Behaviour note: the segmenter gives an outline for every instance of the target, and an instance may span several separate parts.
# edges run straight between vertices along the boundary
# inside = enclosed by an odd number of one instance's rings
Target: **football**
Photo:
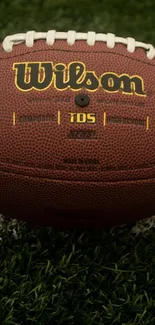
[[[140,42],[130,37],[126,38],[118,37],[111,33],[106,34],[93,32],[81,33],[73,31],[62,32],[50,31],[43,33],[30,31],[6,37],[0,47],[0,150],[0,211],[3,215],[23,220],[35,224],[60,227],[70,227],[108,226],[129,223],[142,218],[152,216],[155,212],[155,50],[152,45]]]

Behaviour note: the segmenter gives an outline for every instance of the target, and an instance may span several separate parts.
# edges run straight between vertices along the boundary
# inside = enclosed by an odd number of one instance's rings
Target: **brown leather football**
[[[153,215],[155,210],[155,50],[152,45],[138,42],[131,38],[117,37],[113,34],[98,34],[94,32],[78,33],[71,31],[64,33],[52,30],[45,33],[29,32],[6,37],[0,48],[0,139],[0,213],[33,223],[52,226],[87,226],[106,226],[129,222]]]

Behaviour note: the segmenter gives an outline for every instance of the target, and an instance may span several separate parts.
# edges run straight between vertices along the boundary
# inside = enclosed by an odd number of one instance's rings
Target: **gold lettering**
[[[113,93],[121,92],[122,94],[129,95],[133,95],[142,96],[146,97],[146,93],[144,87],[144,81],[141,76],[135,75],[131,76],[125,73],[120,75],[116,73],[112,72],[106,72],[99,76],[98,77],[95,71],[88,71],[85,64],[83,62],[75,61],[68,64],[60,63],[55,64],[52,62],[21,62],[13,64],[13,69],[15,72],[15,86],[21,91],[33,91],[31,90],[43,91],[47,90],[49,87],[53,87],[59,91],[64,91],[68,89],[75,92],[84,89],[90,92],[96,92],[100,87],[104,92]]]

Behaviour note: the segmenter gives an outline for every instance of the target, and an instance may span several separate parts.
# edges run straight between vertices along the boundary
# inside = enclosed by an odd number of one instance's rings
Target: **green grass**
[[[43,228],[33,228],[21,223],[11,223],[8,219],[2,219],[0,225],[0,325],[54,325],[58,324],[69,325],[155,325],[155,246],[154,223],[151,229],[144,232],[141,224],[140,233],[134,232],[127,228],[118,228],[114,230],[76,231],[59,231],[55,229]],[[33,0],[29,1],[23,0],[0,0],[0,40],[9,34],[30,30],[43,31],[50,29],[55,29],[59,31],[73,29],[80,31],[94,30],[98,32],[112,32],[122,36],[133,36],[138,40],[155,43],[155,4],[153,0],[143,1],[133,0],[126,2],[119,0],[90,1],[86,0],[79,1],[67,0]]]
[[[98,0],[94,1],[86,0],[78,0],[75,2],[72,0],[31,0],[30,2],[25,0],[14,0],[10,1],[6,0],[1,0],[0,5],[0,37],[3,39],[7,34],[19,32],[24,32],[28,30],[45,31],[49,29],[65,30],[72,29],[79,31],[83,31],[94,30],[100,32],[113,32],[119,35],[129,36],[133,36],[140,40],[154,42],[155,36],[155,3],[151,0],[146,1],[132,0],[125,2],[122,0],[114,1],[116,0]]]
[[[43,325],[63,324],[108,325],[116,324],[129,325],[133,324],[148,325],[155,325],[155,314],[154,310],[155,304],[155,238],[153,230],[136,235],[127,228],[117,228],[110,231],[60,231],[49,228],[32,228],[24,224],[1,219],[2,226],[0,230],[1,245],[0,274],[0,323],[5,325],[20,324],[34,324]]]

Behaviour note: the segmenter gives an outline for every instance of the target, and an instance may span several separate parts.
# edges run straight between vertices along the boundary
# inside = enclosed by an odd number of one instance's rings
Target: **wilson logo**
[[[106,92],[113,93],[122,92],[123,94],[130,95],[135,94],[139,96],[146,96],[146,93],[144,89],[144,83],[141,77],[136,75],[130,76],[127,74],[123,74],[119,75],[113,72],[106,72],[99,76],[97,76],[95,71],[88,71],[84,63],[80,62],[72,62],[67,65],[60,63],[55,64],[52,62],[27,62],[21,63],[14,63],[13,68],[15,72],[15,84],[17,88],[21,91],[30,91],[34,90],[39,91],[46,91],[49,87],[53,87],[59,91],[64,91],[68,89],[74,91],[78,91],[82,89],[85,89],[90,92],[95,92],[100,88]]]

